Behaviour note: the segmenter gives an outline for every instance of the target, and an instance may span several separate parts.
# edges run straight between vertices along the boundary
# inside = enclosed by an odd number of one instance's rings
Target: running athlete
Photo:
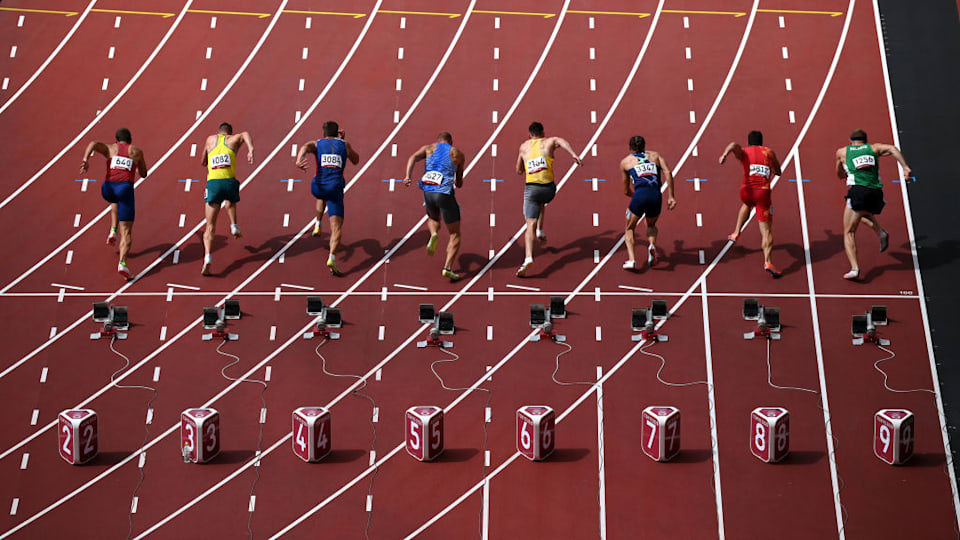
[[[878,235],[881,253],[887,249],[889,242],[889,234],[879,224],[875,214],[880,214],[885,204],[879,172],[877,157],[892,156],[902,165],[904,179],[912,176],[912,172],[900,150],[893,145],[878,143],[867,143],[867,133],[858,129],[850,135],[850,145],[838,149],[836,153],[836,171],[839,178],[845,178],[849,188],[846,197],[847,202],[843,213],[844,247],[852,269],[843,275],[843,279],[854,280],[859,279],[859,268],[855,234],[860,222],[871,227]]]
[[[296,159],[296,166],[306,172],[308,163],[307,154],[313,154],[317,165],[317,173],[312,182],[311,191],[316,200],[316,221],[313,236],[320,237],[322,218],[325,209],[329,217],[331,232],[327,265],[334,276],[343,276],[337,267],[335,254],[339,247],[341,240],[342,226],[344,218],[344,198],[345,180],[343,174],[346,159],[355,165],[359,162],[359,155],[345,139],[345,133],[335,121],[327,121],[322,126],[323,138],[305,143],[301,146]]]
[[[676,206],[672,173],[663,156],[655,151],[645,151],[645,139],[641,136],[634,136],[628,141],[631,153],[621,161],[620,166],[625,195],[632,198],[626,216],[625,241],[629,258],[623,265],[624,269],[632,270],[636,268],[634,231],[641,218],[645,217],[647,225],[648,251],[647,265],[651,267],[657,264],[658,258],[655,244],[658,233],[656,225],[662,206],[661,179],[666,183],[668,192],[667,208],[672,211]]]
[[[89,169],[89,158],[93,152],[99,153],[107,159],[107,171],[101,190],[102,197],[111,204],[111,227],[106,243],[111,246],[116,243],[118,231],[120,236],[119,247],[119,260],[117,271],[127,281],[133,277],[126,260],[132,244],[132,231],[135,214],[134,179],[138,177],[142,178],[147,176],[147,167],[142,150],[132,144],[132,133],[126,128],[120,128],[115,133],[116,144],[108,144],[92,140],[86,147],[81,167],[81,175]]]
[[[205,193],[205,204],[206,227],[203,238],[205,254],[201,275],[210,276],[212,264],[211,252],[216,230],[216,223],[222,204],[226,208],[231,224],[231,235],[239,239],[242,235],[237,222],[237,203],[240,199],[239,193],[240,185],[236,177],[236,154],[243,144],[247,145],[247,160],[249,164],[254,164],[254,148],[251,136],[247,131],[234,135],[231,124],[224,122],[219,125],[217,134],[208,136],[201,160],[202,165],[208,168],[208,172]]]
[[[460,208],[455,197],[455,190],[462,187],[465,157],[462,151],[452,145],[452,135],[447,132],[441,132],[435,143],[423,146],[408,158],[404,184],[409,187],[416,161],[425,159],[425,173],[417,184],[423,192],[428,228],[431,234],[426,250],[428,256],[434,256],[438,242],[441,216],[446,225],[450,236],[442,276],[455,282],[462,277],[451,269],[459,249],[461,240],[460,227]]]
[[[740,198],[743,203],[740,207],[734,232],[727,236],[729,241],[736,242],[747,219],[751,208],[755,207],[762,240],[762,248],[764,256],[764,268],[773,278],[779,278],[782,274],[772,265],[771,254],[773,245],[771,191],[770,183],[773,177],[781,174],[780,163],[774,151],[764,146],[762,132],[752,130],[748,135],[749,147],[743,148],[736,142],[731,142],[726,148],[718,161],[722,165],[731,152],[741,162],[744,174],[744,180],[740,190]]]
[[[533,263],[533,248],[534,236],[542,242],[546,241],[544,226],[545,205],[552,201],[556,193],[553,170],[554,154],[557,147],[562,148],[572,156],[577,165],[581,165],[582,161],[567,141],[559,137],[544,137],[544,126],[539,122],[533,122],[528,129],[531,138],[520,145],[516,168],[518,174],[526,176],[523,204],[523,211],[526,222],[525,239],[525,260],[515,274],[519,277],[524,277]]]

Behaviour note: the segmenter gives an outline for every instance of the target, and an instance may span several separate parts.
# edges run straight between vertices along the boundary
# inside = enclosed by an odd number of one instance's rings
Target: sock
[[[210,254],[205,254],[204,261],[205,264],[208,264],[212,262],[212,258]]]
[[[237,224],[231,224],[231,233],[234,234],[239,230],[239,228]]]
[[[531,257],[526,257],[524,261],[524,264],[531,263],[533,262],[533,258]]]
[[[335,256],[332,252],[329,256],[328,260],[335,261],[336,261],[336,257]]]
[[[126,261],[120,261],[119,264],[120,266],[125,267],[127,266]]]

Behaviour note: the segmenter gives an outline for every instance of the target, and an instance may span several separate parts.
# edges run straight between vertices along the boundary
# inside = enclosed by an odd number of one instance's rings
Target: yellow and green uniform
[[[218,133],[216,146],[208,152],[207,166],[208,170],[205,201],[212,204],[219,204],[226,200],[233,202],[239,202],[239,183],[236,179],[235,167],[236,163],[236,151],[225,145],[226,135]]]
[[[526,173],[526,183],[531,184],[552,184],[554,181],[552,166],[555,158],[549,156],[543,155],[540,143],[542,139],[537,138],[530,141],[530,150],[525,163]]]
[[[847,185],[851,187],[855,185],[870,188],[882,188],[877,160],[877,156],[870,144],[863,144],[861,145],[852,145],[846,147],[846,158],[844,163],[844,167],[847,174]]]

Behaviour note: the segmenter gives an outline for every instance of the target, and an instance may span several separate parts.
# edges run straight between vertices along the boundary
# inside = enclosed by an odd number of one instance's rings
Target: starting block
[[[332,448],[331,439],[331,416],[329,410],[323,407],[302,407],[293,411],[292,418],[293,440],[292,444],[294,453],[303,460],[307,462],[315,462],[319,461],[329,454]]]
[[[90,334],[90,340],[98,340],[102,338],[115,338],[119,340],[126,340],[129,335],[125,332],[118,331],[124,328],[119,328],[110,321],[104,322],[102,330],[99,332]]]
[[[914,453],[914,416],[911,411],[903,409],[882,409],[875,414],[874,429],[874,451],[876,456],[883,461],[892,465],[899,465],[905,463]]]
[[[566,341],[566,336],[564,335],[555,334],[552,322],[548,320],[540,326],[539,332],[533,335],[528,339],[532,342],[537,342],[543,339],[548,339],[556,342],[561,343]]]
[[[432,346],[435,346],[447,349],[452,348],[455,344],[451,341],[446,341],[440,338],[441,333],[438,328],[434,327],[430,332],[427,340],[423,340],[416,342],[416,348],[424,348]]]
[[[531,461],[542,461],[555,451],[555,411],[549,406],[523,406],[517,410],[517,447],[519,452]]]
[[[220,419],[219,412],[211,408],[197,408],[184,410],[181,415],[181,425],[180,432],[184,463],[206,463],[219,454],[221,448],[220,437]]]
[[[303,334],[303,339],[311,339],[317,336],[321,339],[325,339],[336,340],[340,339],[340,333],[336,332],[331,332],[326,324],[322,322],[317,322],[316,332],[307,332]]]
[[[82,465],[98,455],[98,419],[95,411],[88,409],[72,409],[61,412],[58,416],[59,450],[60,455],[64,460],[73,465]]]
[[[779,407],[760,407],[751,412],[751,452],[759,459],[767,463],[775,463],[787,456],[789,452],[789,413],[786,409]]]
[[[435,406],[414,406],[407,410],[405,416],[405,443],[407,452],[419,461],[431,461],[440,455],[444,450],[443,441],[443,409]]]
[[[676,407],[668,406],[651,406],[643,410],[642,417],[641,435],[643,452],[655,461],[663,462],[668,461],[677,455],[680,450],[680,411]]]

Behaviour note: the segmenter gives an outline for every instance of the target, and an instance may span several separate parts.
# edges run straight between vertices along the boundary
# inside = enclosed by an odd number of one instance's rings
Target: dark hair
[[[748,144],[751,146],[763,146],[763,137],[762,132],[755,130],[748,133]]]
[[[645,139],[641,136],[637,135],[630,138],[629,142],[629,146],[631,151],[640,153],[644,152],[645,148]]]
[[[447,143],[452,143],[452,136],[449,132],[443,131],[445,132],[440,132],[437,137],[438,139],[443,141]]]
[[[852,141],[856,140],[866,142],[867,140],[867,134],[863,129],[858,129],[853,131],[850,136],[850,140]]]
[[[333,121],[325,121],[322,126],[323,135],[326,137],[336,137],[339,132],[339,126],[337,122]]]
[[[528,130],[531,136],[538,137],[543,137],[544,133],[544,126],[539,122],[532,122],[529,127]]]
[[[116,131],[115,136],[117,142],[121,142],[129,144],[132,143],[132,136],[130,130],[126,128],[121,128]]]

